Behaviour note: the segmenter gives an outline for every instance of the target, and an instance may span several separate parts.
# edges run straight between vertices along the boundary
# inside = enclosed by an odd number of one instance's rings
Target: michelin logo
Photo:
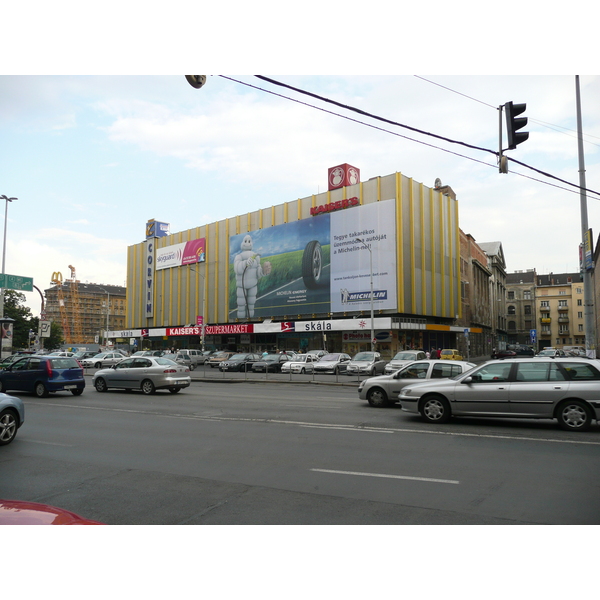
[[[348,304],[360,302],[369,301],[371,297],[371,291],[350,292],[346,289],[340,289],[341,299],[342,304]],[[373,301],[380,300],[378,301],[387,300],[387,290],[373,290]]]

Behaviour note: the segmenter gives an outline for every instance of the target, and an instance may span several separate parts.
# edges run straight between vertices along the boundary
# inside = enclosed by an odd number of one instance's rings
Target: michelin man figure
[[[268,275],[271,271],[271,262],[266,262],[261,265],[260,256],[252,250],[253,244],[250,234],[244,236],[240,246],[241,250],[234,258],[234,270],[236,275],[237,293],[237,314],[238,318],[252,318],[254,315],[254,308],[256,301],[258,281],[264,276]]]

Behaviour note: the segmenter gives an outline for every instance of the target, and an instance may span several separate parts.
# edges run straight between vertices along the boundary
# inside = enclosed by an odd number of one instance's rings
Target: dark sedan
[[[223,361],[219,364],[219,369],[222,371],[245,371],[252,370],[252,365],[262,359],[258,354],[247,354],[241,353],[239,354],[235,354],[227,360]]]
[[[252,367],[253,372],[281,372],[281,368],[284,363],[291,360],[290,356],[283,354],[268,354],[260,360],[254,363]]]

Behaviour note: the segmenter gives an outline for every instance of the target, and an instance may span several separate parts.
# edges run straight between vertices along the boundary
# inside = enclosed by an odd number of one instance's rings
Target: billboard
[[[396,280],[395,200],[388,200],[341,211],[320,214],[315,217],[231,236],[229,247],[229,315],[232,319],[360,310],[368,310],[370,306],[371,252],[373,269],[374,305],[376,309],[395,309],[397,305]],[[358,242],[357,238],[363,239],[364,245]]]
[[[156,269],[158,270],[203,262],[205,262],[205,238],[201,238],[156,249]]]

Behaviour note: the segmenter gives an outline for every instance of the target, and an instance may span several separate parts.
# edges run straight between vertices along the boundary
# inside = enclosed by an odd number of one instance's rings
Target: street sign
[[[33,278],[21,276],[5,274],[0,274],[0,288],[4,289],[8,289],[24,291],[33,291]]]
[[[47,338],[51,336],[51,321],[40,321],[39,324],[39,337],[42,337]]]
[[[531,329],[530,332],[530,341],[533,345],[536,341],[537,333],[537,330],[535,329]]]

